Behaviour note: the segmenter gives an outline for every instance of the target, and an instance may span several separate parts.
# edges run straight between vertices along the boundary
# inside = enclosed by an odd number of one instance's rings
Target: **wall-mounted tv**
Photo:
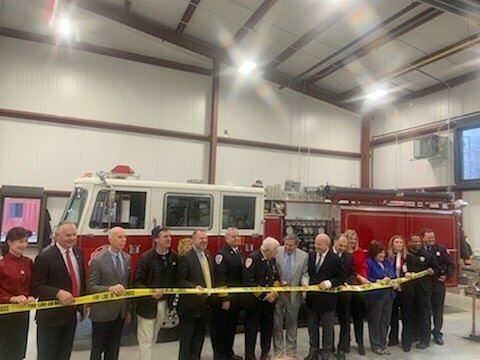
[[[21,226],[30,230],[32,234],[28,241],[30,243],[37,243],[38,241],[39,228],[41,211],[41,199],[29,198],[25,198],[5,197],[3,203],[1,231],[1,241],[5,241],[6,235],[9,230],[14,227]]]
[[[470,188],[475,188],[480,187],[480,114],[475,116],[469,116],[468,118],[457,121],[456,125],[455,142],[455,179],[456,183],[459,187]]]
[[[42,229],[42,211],[44,211],[44,193],[42,188],[38,188],[15,186],[2,186],[0,193],[0,242],[5,241],[7,233],[11,228],[19,226],[26,228],[32,232],[32,236],[27,240],[31,244],[37,244],[41,239]]]

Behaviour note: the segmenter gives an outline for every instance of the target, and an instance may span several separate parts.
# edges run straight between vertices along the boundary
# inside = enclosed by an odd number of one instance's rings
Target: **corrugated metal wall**
[[[208,135],[209,129],[212,81],[210,77],[183,72],[97,55],[19,40],[0,37],[0,107],[95,120]],[[0,123],[0,183],[7,184],[43,186],[48,189],[69,190],[74,179],[86,170],[109,169],[119,163],[128,163],[145,179],[181,181],[191,178],[207,179],[208,147],[206,142],[74,127],[3,118]],[[279,91],[276,86],[263,82],[248,86],[236,84],[233,76],[222,77],[219,111],[219,136],[227,129],[231,137],[319,148],[359,152],[359,117],[287,90]],[[340,185],[359,185],[359,160],[324,156],[311,156],[285,152],[220,145],[217,158],[217,182],[247,185],[260,177],[266,184],[283,183],[287,178],[299,179],[306,185],[319,185],[327,182]]]

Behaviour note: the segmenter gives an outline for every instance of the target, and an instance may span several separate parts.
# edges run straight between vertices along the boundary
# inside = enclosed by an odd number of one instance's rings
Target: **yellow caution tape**
[[[281,292],[325,292],[329,293],[350,292],[363,292],[388,288],[402,284],[422,277],[428,275],[428,270],[413,274],[411,277],[405,277],[389,280],[380,280],[374,283],[358,285],[344,285],[325,290],[320,289],[318,285],[298,286],[247,287],[234,287],[228,288],[224,287],[200,290],[196,288],[166,288],[162,290],[164,295],[204,294],[209,295],[213,294],[246,293]],[[73,305],[64,305],[56,300],[39,301],[34,303],[24,305],[11,303],[5,304],[0,304],[0,314],[4,314],[35,310],[40,310],[56,308],[67,306],[89,304],[133,298],[150,296],[155,293],[156,289],[140,288],[127,289],[123,295],[116,295],[111,292],[105,292],[76,297]]]

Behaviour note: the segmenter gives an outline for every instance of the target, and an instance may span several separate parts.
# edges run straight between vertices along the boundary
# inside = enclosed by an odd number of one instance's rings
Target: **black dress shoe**
[[[439,345],[444,345],[444,342],[441,336],[436,336],[438,337],[434,337],[434,342]]]
[[[337,358],[339,360],[346,360],[346,356],[344,351],[338,351]]]
[[[389,341],[388,344],[389,347],[393,346],[397,346],[399,343],[399,341],[394,339],[393,339]]]
[[[425,349],[430,346],[428,344],[423,342],[419,342],[416,346],[417,349]]]
[[[406,345],[402,345],[402,348],[404,352],[410,352],[411,348],[411,346]]]
[[[243,360],[243,357],[238,355],[233,355],[231,358],[231,360]]]
[[[360,355],[364,355],[366,354],[365,349],[363,344],[358,344],[358,352]]]

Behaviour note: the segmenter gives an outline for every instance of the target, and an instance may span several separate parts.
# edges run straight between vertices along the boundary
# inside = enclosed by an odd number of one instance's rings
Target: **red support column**
[[[370,142],[370,123],[372,118],[372,114],[367,114],[362,117],[361,124],[361,147],[360,151],[361,155],[360,183],[360,187],[365,188],[370,188],[371,184],[370,185],[371,157],[371,152],[372,150]]]
[[[219,62],[216,58],[213,62],[212,91],[211,108],[210,135],[209,144],[210,145],[209,154],[208,182],[210,184],[215,184],[216,166],[216,159],[218,139],[218,114],[219,92]]]

